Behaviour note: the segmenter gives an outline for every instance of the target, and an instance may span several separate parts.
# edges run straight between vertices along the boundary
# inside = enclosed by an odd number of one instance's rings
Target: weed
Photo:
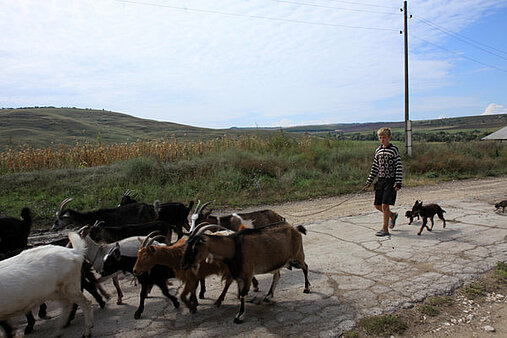
[[[445,305],[443,306],[448,306],[452,305],[453,302],[452,297],[448,296],[436,296],[434,297],[430,297],[425,301],[430,305],[436,306],[440,306]]]
[[[477,282],[476,283],[472,283],[469,285],[463,288],[462,291],[468,299],[472,300],[480,296],[482,296],[486,294],[486,288],[483,282]]]
[[[364,329],[368,334],[372,335],[376,335],[389,336],[395,334],[400,334],[404,332],[408,327],[407,323],[399,317],[394,315],[382,315],[378,316],[366,317],[359,320],[358,326]]]
[[[423,314],[433,317],[437,316],[440,312],[440,311],[433,306],[431,305],[424,304],[418,307],[419,312],[420,312]]]
[[[500,280],[504,282],[507,282],[507,264],[503,262],[498,262],[495,268],[495,273]]]

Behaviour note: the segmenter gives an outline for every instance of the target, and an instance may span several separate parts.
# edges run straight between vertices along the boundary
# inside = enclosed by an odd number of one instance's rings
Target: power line
[[[357,5],[362,6],[368,6],[373,7],[390,9],[394,9],[398,10],[399,9],[398,7],[394,7],[386,6],[376,4],[357,2],[348,1],[334,0],[327,0],[329,1],[341,3]]]
[[[339,7],[329,6],[316,4],[312,4],[293,1],[279,0],[270,0],[272,1],[280,3],[296,5],[315,7],[320,8],[333,9],[349,11],[363,12],[370,13],[389,15],[399,15],[399,13],[385,12],[369,10],[360,9],[356,9]]]
[[[302,24],[315,25],[320,26],[335,27],[357,29],[375,30],[386,31],[398,31],[397,29],[377,27],[355,26],[337,24],[314,22],[302,20],[291,19],[261,16],[257,15],[253,15],[234,13],[215,10],[210,10],[194,8],[182,7],[167,5],[144,2],[135,1],[127,0],[116,0],[114,1],[130,4],[150,6],[174,9],[179,10],[202,13],[213,14],[236,17],[243,17],[255,19],[260,19],[278,22],[284,22]]]
[[[507,72],[507,70],[498,67],[493,65],[487,64],[483,62],[467,56],[454,51],[434,43],[425,39],[419,37],[415,35],[411,34],[411,38],[412,37],[425,42],[436,47],[457,55],[459,57],[467,59],[490,68],[496,69],[503,72]]]
[[[421,22],[440,31],[453,37],[456,39],[468,44],[474,47],[490,54],[496,56],[505,60],[507,60],[507,57],[503,56],[481,47],[481,45],[507,55],[507,53],[494,47],[485,44],[455,32],[449,30],[430,21],[419,16],[415,18]]]

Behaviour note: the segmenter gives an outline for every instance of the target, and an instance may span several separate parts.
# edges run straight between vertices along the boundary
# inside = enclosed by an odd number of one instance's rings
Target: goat
[[[211,215],[212,209],[206,212],[202,212],[212,201],[207,202],[199,208],[200,200],[194,213],[191,217],[191,228],[190,233],[194,230],[196,225],[205,222],[211,224],[216,224],[231,230],[236,231],[240,230],[240,225],[246,221],[251,221],[253,228],[263,227],[269,224],[280,222],[285,222],[285,218],[272,210],[266,209],[247,213],[243,213],[221,216],[219,217]]]
[[[26,207],[21,210],[21,216],[22,220],[12,217],[0,217],[0,254],[5,254],[10,251],[26,248],[28,241],[28,236],[30,232],[32,221],[31,213],[29,208]]]
[[[280,269],[284,266],[302,268],[305,279],[304,293],[309,293],[308,267],[305,261],[301,234],[306,234],[306,229],[301,225],[296,228],[286,222],[282,222],[277,225],[273,225],[257,229],[246,229],[228,236],[206,235],[204,231],[219,226],[215,225],[205,226],[194,233],[187,239],[184,256],[181,263],[183,269],[195,268],[211,257],[224,262],[228,265],[230,271],[238,286],[240,301],[240,308],[234,319],[234,323],[242,323],[245,310],[245,298],[248,293],[254,274],[273,273],[273,280],[269,291],[264,300],[268,301],[273,297],[275,289],[280,277]]]
[[[165,266],[156,265],[149,273],[136,274],[137,280],[141,283],[140,300],[139,305],[134,315],[134,319],[139,319],[144,311],[144,307],[145,299],[149,291],[153,285],[157,285],[165,296],[171,300],[175,308],[179,308],[179,303],[176,297],[172,296],[167,289],[166,280],[175,277],[173,270]],[[104,264],[103,271],[104,275],[115,273],[121,271],[133,273],[134,267],[137,257],[126,256],[121,253],[121,246],[116,242],[104,258]],[[138,246],[140,243],[138,240]]]
[[[172,268],[176,277],[184,283],[184,288],[179,297],[189,309],[191,313],[196,313],[198,304],[195,292],[199,281],[210,275],[218,275],[222,276],[226,283],[221,294],[214,304],[219,307],[224,299],[232,280],[228,268],[223,262],[217,261],[202,262],[197,269],[187,270],[183,270],[180,265],[185,248],[185,239],[182,238],[172,245],[167,247],[161,246],[160,247],[151,245],[152,240],[144,241],[138,252],[137,260],[134,266],[133,271],[136,276],[146,273],[153,273],[154,268],[161,265]],[[190,292],[190,300],[186,297]]]
[[[86,251],[86,244],[77,233],[72,232],[68,235],[74,249],[50,245],[46,245],[27,250],[13,257],[0,262],[0,319],[1,325],[6,330],[7,336],[11,336],[11,327],[7,320],[16,315],[28,313],[31,309],[47,300],[59,300],[62,305],[61,327],[65,324],[73,303],[77,303],[83,309],[85,324],[84,336],[90,336],[93,323],[93,316],[89,302],[82,293],[80,287],[81,268]]]
[[[154,231],[158,231],[162,234],[166,235],[170,242],[170,240],[172,233],[172,229],[179,233],[179,229],[176,227],[164,221],[153,221],[151,222],[136,224],[125,224],[121,226],[111,227],[106,227],[103,222],[97,222],[90,230],[89,236],[95,241],[103,241],[109,243],[115,242],[129,237],[138,236],[144,236]]]
[[[419,221],[420,218],[418,213],[413,213],[412,210],[407,210],[405,214],[405,217],[409,219],[409,225],[412,224],[413,221],[416,216]]]
[[[164,221],[177,227],[178,239],[182,237],[183,228],[188,231],[190,227],[188,220],[188,215],[193,206],[194,202],[190,201],[187,207],[183,203],[175,202],[171,202],[161,203],[157,200],[155,200],[152,207],[156,216],[155,220]],[[133,191],[127,190],[121,198],[119,206],[135,203],[138,203],[136,199],[137,194],[132,195]]]
[[[101,308],[105,308],[105,303],[100,295],[97,290],[97,285],[101,286],[100,285],[97,280],[95,276],[91,270],[92,265],[85,260],[83,263],[81,270],[81,290],[86,289],[96,300]],[[27,325],[24,331],[25,335],[31,333],[33,329],[35,323],[35,319],[31,311],[25,314],[27,321]],[[0,260],[6,259],[17,255],[27,249],[16,249],[18,250],[11,251],[7,253],[2,257],[0,257]],[[47,305],[45,303],[41,303],[38,314],[39,318],[45,318],[46,316]],[[77,310],[77,306],[78,305],[74,304],[71,312],[67,321],[66,326],[68,326],[75,316]],[[64,246],[69,243],[67,237],[67,242],[63,243],[59,246]]]
[[[504,201],[501,201],[495,204],[495,211],[500,209],[501,207],[502,209],[502,213],[505,213],[505,209],[507,206],[507,200],[502,200]]]
[[[85,212],[81,212],[67,208],[65,210],[65,206],[72,201],[72,198],[66,198],[61,204],[56,214],[56,219],[51,229],[56,230],[69,226],[78,227],[93,223],[98,220],[103,221],[105,226],[120,226],[129,223],[142,223],[154,220],[156,217],[154,210],[144,203],[136,203],[124,205],[116,208],[108,208]]]
[[[92,263],[94,270],[102,275],[101,281],[107,278],[112,278],[117,294],[117,305],[122,304],[123,293],[120,286],[117,275],[110,273],[104,273],[104,259],[109,251],[117,244],[121,247],[121,254],[124,255],[136,258],[137,252],[139,245],[138,236],[123,239],[115,243],[109,243],[107,244],[95,242],[89,235],[90,230],[90,226],[85,226],[80,229],[79,232],[81,236],[85,241],[88,248],[86,256],[86,259]],[[95,225],[97,225],[97,221]]]
[[[432,231],[434,223],[433,219],[435,214],[437,214],[439,218],[443,221],[443,228],[447,227],[446,226],[446,221],[443,215],[446,211],[442,209],[439,205],[435,204],[429,204],[423,206],[423,202],[416,200],[414,205],[412,209],[412,213],[416,213],[422,217],[423,221],[420,229],[417,235],[421,235],[421,234],[425,226],[428,231]],[[431,227],[427,227],[427,219],[430,218],[431,222]]]

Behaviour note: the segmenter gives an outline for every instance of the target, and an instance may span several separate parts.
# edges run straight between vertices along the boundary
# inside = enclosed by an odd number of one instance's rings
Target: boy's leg
[[[388,229],[389,219],[395,215],[390,211],[390,205],[388,204],[382,204],[383,220],[383,227],[382,229],[387,232],[388,232]]]

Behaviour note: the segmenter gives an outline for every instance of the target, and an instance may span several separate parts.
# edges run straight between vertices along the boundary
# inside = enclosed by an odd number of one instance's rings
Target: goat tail
[[[73,249],[74,253],[75,253],[80,256],[84,257],[86,253],[87,249],[87,247],[86,243],[77,232],[70,232],[68,233],[69,241],[71,242]]]
[[[305,227],[301,225],[299,225],[296,227],[299,232],[305,235],[306,235],[307,232]]]
[[[21,217],[25,223],[26,224],[30,227],[32,223],[31,211],[30,210],[28,207],[24,207],[21,212]]]

